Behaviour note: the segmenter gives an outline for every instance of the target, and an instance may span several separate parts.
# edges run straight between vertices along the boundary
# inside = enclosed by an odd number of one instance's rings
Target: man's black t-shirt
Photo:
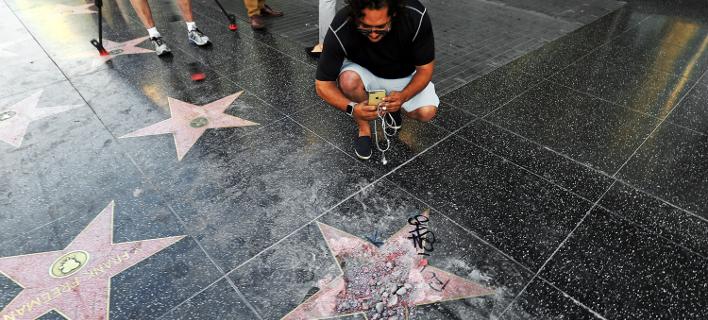
[[[358,31],[357,24],[347,21],[346,8],[339,11],[336,15],[325,38],[323,50],[319,59],[316,76],[317,81],[336,81],[345,58],[362,66],[380,78],[393,79],[407,77],[415,71],[415,67],[425,65],[434,60],[434,42],[431,22],[424,6],[416,0],[406,0],[406,13],[399,17],[393,17],[390,32],[377,42],[372,42],[364,35]]]

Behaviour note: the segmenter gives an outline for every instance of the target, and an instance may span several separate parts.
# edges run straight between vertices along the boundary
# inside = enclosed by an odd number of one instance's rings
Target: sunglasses
[[[389,33],[391,28],[389,27],[388,29],[380,30],[374,30],[368,29],[358,28],[358,31],[363,34],[366,35],[373,33],[380,35],[384,35],[388,33]]]

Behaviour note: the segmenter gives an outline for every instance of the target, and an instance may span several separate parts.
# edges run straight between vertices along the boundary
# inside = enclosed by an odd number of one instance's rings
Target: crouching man
[[[392,117],[384,117],[390,127],[400,129],[402,121],[401,114],[421,122],[427,122],[435,115],[439,100],[431,80],[434,64],[434,41],[432,27],[426,8],[416,0],[346,0],[347,7],[337,13],[331,24],[325,39],[322,53],[318,62],[316,77],[316,86],[319,96],[332,106],[345,112],[352,117],[359,127],[359,133],[355,145],[356,155],[362,159],[368,159],[372,153],[371,129],[368,122],[377,119],[377,106],[369,106],[367,91],[376,90],[386,90],[387,95],[379,106],[382,114],[390,113]]]

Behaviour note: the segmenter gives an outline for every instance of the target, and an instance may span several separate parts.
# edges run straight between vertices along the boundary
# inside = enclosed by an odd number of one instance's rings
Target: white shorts
[[[409,76],[397,79],[388,79],[377,77],[365,68],[349,60],[344,61],[340,74],[345,71],[353,71],[357,73],[361,79],[366,91],[375,90],[386,90],[388,94],[393,91],[401,91],[409,84],[415,72]],[[430,81],[425,89],[420,92],[402,105],[403,110],[411,112],[421,107],[428,106],[439,107],[439,99],[435,91],[434,84]]]

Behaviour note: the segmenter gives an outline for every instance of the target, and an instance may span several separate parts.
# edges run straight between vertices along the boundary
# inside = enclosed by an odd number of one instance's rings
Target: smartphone
[[[368,91],[368,105],[376,106],[380,103],[382,102],[382,98],[386,97],[386,90],[374,90],[372,91]]]

